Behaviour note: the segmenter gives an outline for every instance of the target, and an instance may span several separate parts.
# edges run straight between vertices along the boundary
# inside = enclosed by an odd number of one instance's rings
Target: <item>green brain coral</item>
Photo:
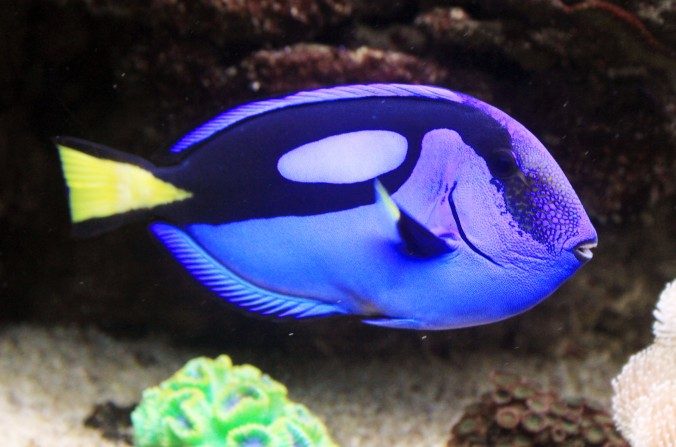
[[[201,357],[190,361],[170,378],[159,385],[145,390],[141,402],[132,414],[135,446],[140,447],[177,447],[181,446],[248,447],[336,447],[322,422],[310,413],[306,407],[288,400],[285,386],[275,381],[251,365],[233,366],[230,357],[223,355],[214,360]]]

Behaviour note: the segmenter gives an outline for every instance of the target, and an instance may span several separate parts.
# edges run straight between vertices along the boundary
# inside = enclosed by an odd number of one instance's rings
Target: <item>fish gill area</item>
[[[445,407],[459,413],[472,392],[487,391],[490,370],[509,368],[568,393],[589,394],[608,404],[610,380],[628,355],[649,343],[652,311],[660,289],[676,275],[676,10],[672,0],[195,0],[6,0],[0,13],[0,322],[1,382],[14,373],[24,390],[34,390],[33,381],[47,380],[75,364],[61,380],[83,380],[86,399],[78,413],[47,434],[91,440],[52,444],[33,434],[34,445],[96,445],[104,440],[72,434],[95,403],[109,399],[128,404],[139,398],[129,390],[156,383],[193,355],[223,352],[271,371],[310,407],[321,400],[317,410],[343,445],[440,445],[452,428]],[[334,84],[392,82],[432,84],[471,94],[507,112],[526,126],[546,145],[577,191],[600,235],[593,261],[544,303],[516,318],[487,326],[444,332],[406,332],[368,327],[350,318],[278,323],[249,318],[216,300],[177,267],[153,242],[142,222],[93,239],[73,239],[69,234],[68,212],[57,156],[50,138],[61,134],[78,136],[153,159],[187,130],[239,102]],[[22,397],[0,398],[0,425],[5,430],[41,413],[36,406],[53,405],[55,415],[64,411],[61,396],[37,387],[50,398],[26,400],[36,408],[23,413],[11,405]],[[143,381],[131,372],[137,363],[146,376]],[[7,360],[9,354],[25,361],[24,368]],[[372,400],[359,404],[359,393]],[[77,394],[71,383],[63,389]]]

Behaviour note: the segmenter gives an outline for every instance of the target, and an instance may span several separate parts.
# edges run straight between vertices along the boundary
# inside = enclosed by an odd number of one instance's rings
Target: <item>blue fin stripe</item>
[[[267,112],[291,106],[312,103],[345,99],[352,99],[370,97],[420,97],[458,102],[463,102],[463,97],[455,92],[434,86],[395,84],[369,84],[365,85],[350,85],[300,92],[285,97],[266,100],[246,104],[227,111],[217,116],[190,132],[177,141],[169,150],[173,153],[179,153],[232,125],[247,118]]]
[[[324,303],[305,298],[288,296],[264,290],[246,281],[228,270],[220,264],[195,243],[190,236],[179,229],[170,225],[161,223],[151,224],[151,230],[169,250],[176,259],[199,281],[215,293],[229,302],[253,312],[268,316],[301,318],[342,314],[347,313],[342,309],[329,303]]]
[[[414,319],[398,318],[378,318],[376,319],[366,319],[362,320],[363,323],[375,326],[385,327],[397,329],[402,329],[423,330],[428,328],[424,323]]]

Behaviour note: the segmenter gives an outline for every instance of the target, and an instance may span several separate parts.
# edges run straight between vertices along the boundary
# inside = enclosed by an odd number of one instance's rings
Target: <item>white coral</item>
[[[631,441],[632,447],[674,447],[676,443],[676,380],[669,380],[653,386],[648,395],[642,397],[637,401],[636,414],[631,423],[630,430],[632,434]]]
[[[667,285],[661,294],[653,314],[656,319],[653,326],[653,331],[656,338],[656,342],[665,345],[676,346],[676,280]]]
[[[614,395],[612,404],[615,421],[625,437],[630,439],[632,422],[637,412],[637,402],[642,398],[650,394],[652,389],[656,384],[668,381],[674,377],[676,365],[676,356],[665,347],[654,344],[632,356],[622,370],[620,374],[613,382]]]
[[[654,313],[656,320],[653,327],[655,342],[647,348],[631,357],[618,376],[612,382],[614,393],[612,403],[614,420],[622,433],[630,442],[633,447],[676,447],[676,280],[666,286],[659,299]]]

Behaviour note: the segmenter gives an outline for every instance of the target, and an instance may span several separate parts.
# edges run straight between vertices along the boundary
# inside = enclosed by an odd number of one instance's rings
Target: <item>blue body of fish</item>
[[[392,84],[376,84],[333,87],[252,103],[230,110],[190,132],[171,148],[177,162],[158,167],[138,158],[73,138],[58,138],[75,226],[81,233],[95,233],[135,218],[147,218],[152,232],[196,279],[227,301],[256,314],[298,318],[343,314],[358,315],[368,324],[411,329],[445,329],[479,325],[501,320],[525,311],[547,297],[589,259],[596,242],[596,232],[564,173],[544,147],[527,129],[506,114],[470,96],[435,87]],[[91,204],[100,185],[81,192],[88,171],[124,172],[110,181],[115,192],[102,192],[100,203]]]

